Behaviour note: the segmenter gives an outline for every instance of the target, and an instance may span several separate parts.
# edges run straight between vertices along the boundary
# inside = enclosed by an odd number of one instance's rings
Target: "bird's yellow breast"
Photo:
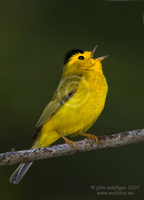
[[[86,73],[88,74],[84,74],[81,79],[78,89],[72,98],[63,105],[60,109],[48,122],[44,124],[43,130],[44,130],[44,128],[47,133],[52,130],[57,130],[61,132],[65,136],[77,132],[85,132],[96,120],[99,116],[104,106],[107,92],[108,88],[107,85],[106,80],[103,74],[99,74],[95,75]]]

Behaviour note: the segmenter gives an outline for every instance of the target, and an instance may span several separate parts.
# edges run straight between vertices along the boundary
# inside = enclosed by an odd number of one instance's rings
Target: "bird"
[[[63,69],[62,78],[61,76],[60,82],[51,100],[46,107],[36,125],[34,134],[32,135],[33,143],[31,149],[35,149],[49,146],[61,137],[68,144],[78,149],[78,148],[75,142],[67,138],[67,136],[74,136],[79,135],[87,137],[92,139],[98,144],[99,142],[97,136],[85,132],[94,124],[97,119],[101,113],[104,107],[108,90],[108,86],[107,81],[103,73],[101,61],[105,59],[108,56],[97,57],[99,58],[93,58],[97,46],[96,45],[92,51],[85,51],[78,49],[73,49],[67,52],[64,58]],[[12,184],[18,184],[25,174],[33,162],[26,163],[22,163],[14,172],[9,179]]]

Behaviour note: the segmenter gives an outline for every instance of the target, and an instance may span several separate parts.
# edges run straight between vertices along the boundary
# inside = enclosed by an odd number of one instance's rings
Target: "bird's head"
[[[101,61],[105,59],[108,56],[103,56],[95,59],[93,56],[97,47],[96,45],[95,48],[91,51],[83,51],[79,49],[74,49],[70,51],[67,52],[64,59],[64,73],[73,74],[80,72],[91,71],[91,70],[96,71],[100,71],[102,70]]]

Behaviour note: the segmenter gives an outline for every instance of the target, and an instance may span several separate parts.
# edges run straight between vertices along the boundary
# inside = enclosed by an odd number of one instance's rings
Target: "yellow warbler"
[[[63,73],[61,78],[60,83],[51,100],[46,107],[43,112],[36,126],[35,134],[32,137],[34,141],[32,148],[33,149],[45,147],[50,145],[61,137],[65,140],[66,143],[73,145],[77,148],[76,143],[66,138],[65,136],[72,135],[80,135],[85,136],[94,140],[98,143],[98,138],[94,135],[85,133],[93,124],[99,116],[104,108],[108,87],[106,79],[103,73],[102,68],[101,61],[108,56],[105,56],[94,59],[93,56],[97,46],[91,51],[83,51],[78,49],[74,49],[66,53],[64,61]],[[19,166],[9,179],[11,183],[18,184],[29,168],[33,162],[28,163],[24,163]]]

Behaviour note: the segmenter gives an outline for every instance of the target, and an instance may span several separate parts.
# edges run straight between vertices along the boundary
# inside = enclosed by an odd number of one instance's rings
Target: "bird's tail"
[[[55,131],[51,131],[51,133],[50,131],[48,135],[47,132],[40,135],[41,137],[38,136],[35,140],[33,146],[32,145],[31,149],[35,149],[45,147],[50,145],[56,141],[56,140],[60,138],[59,134]],[[26,173],[32,164],[34,162],[29,162],[27,163],[22,163],[14,172],[11,176],[9,180],[10,180],[10,182],[14,184],[18,184],[23,177]]]
[[[9,180],[10,180],[11,183],[18,184],[25,174],[32,164],[34,162],[30,162],[28,163],[24,163],[20,165],[19,166],[14,172],[11,176]]]

